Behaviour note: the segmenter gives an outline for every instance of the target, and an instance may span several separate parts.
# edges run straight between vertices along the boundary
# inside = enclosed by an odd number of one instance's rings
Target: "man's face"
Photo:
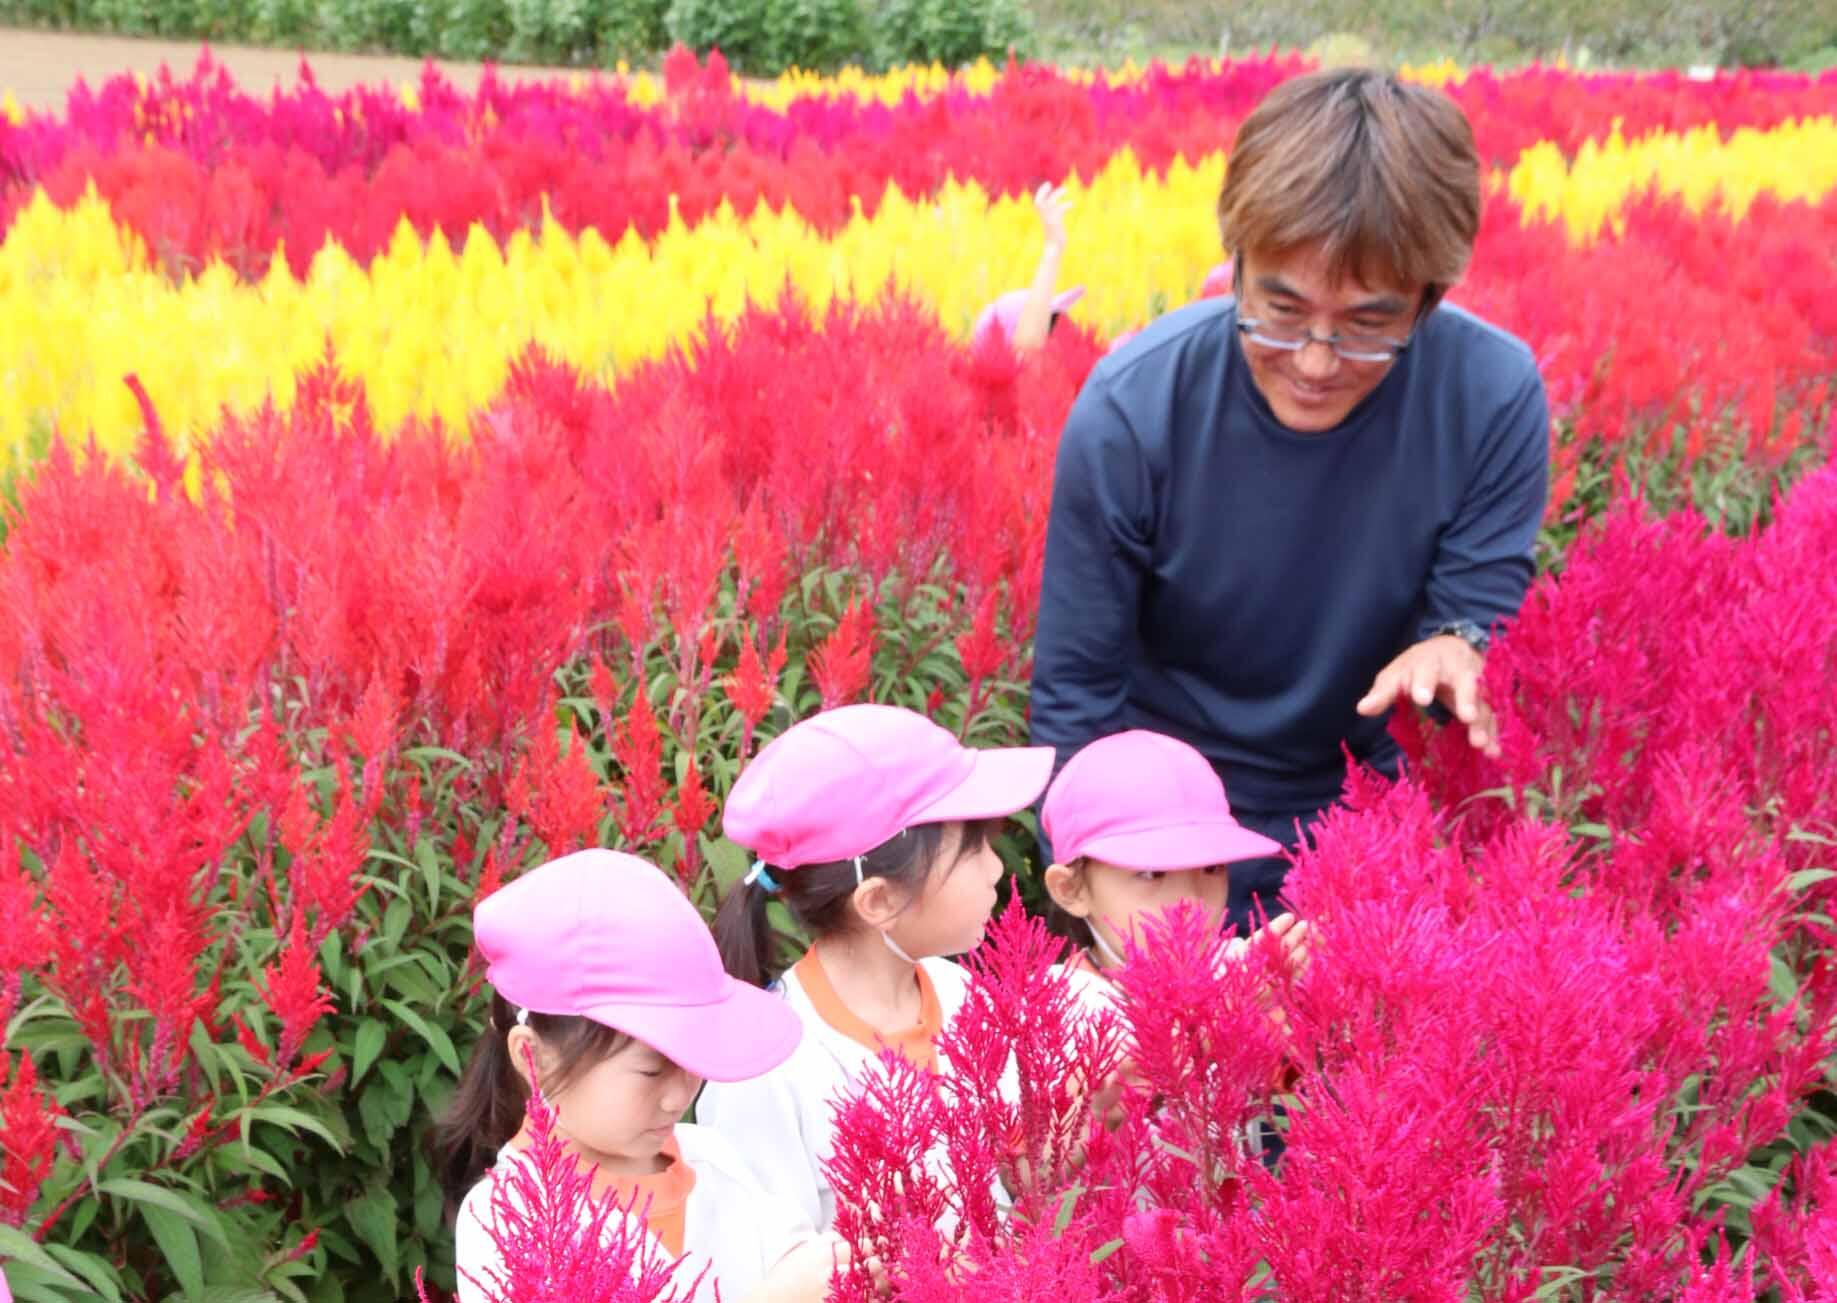
[[[1297,335],[1305,329],[1317,336],[1381,336],[1400,342],[1408,337],[1424,297],[1422,285],[1383,283],[1369,286],[1349,277],[1336,282],[1329,278],[1327,261],[1318,245],[1305,245],[1281,254],[1246,252],[1243,258],[1239,318],[1256,318],[1275,333]],[[1281,424],[1300,433],[1324,432],[1337,426],[1380,383],[1394,362],[1354,362],[1343,359],[1325,344],[1309,343],[1297,351],[1282,351],[1241,336],[1253,380]]]

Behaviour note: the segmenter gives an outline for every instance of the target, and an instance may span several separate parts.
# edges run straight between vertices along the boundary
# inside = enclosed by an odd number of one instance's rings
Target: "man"
[[[1032,703],[1033,737],[1067,755],[1092,739],[1128,728],[1148,728],[1188,740],[1216,765],[1239,821],[1290,846],[1342,790],[1345,750],[1388,773],[1398,764],[1385,719],[1399,699],[1447,708],[1475,746],[1495,751],[1494,723],[1477,687],[1490,630],[1517,612],[1532,573],[1531,552],[1548,494],[1548,409],[1534,360],[1522,342],[1442,300],[1466,269],[1480,221],[1480,176],[1470,126],[1449,98],[1376,71],[1341,68],[1279,85],[1239,129],[1218,207],[1222,237],[1235,256],[1235,298],[1204,300],[1161,318],[1095,368],[1068,418],[1058,456],[1046,549]],[[1231,914],[1241,929],[1254,907],[1275,915],[1284,862],[1232,865]]]

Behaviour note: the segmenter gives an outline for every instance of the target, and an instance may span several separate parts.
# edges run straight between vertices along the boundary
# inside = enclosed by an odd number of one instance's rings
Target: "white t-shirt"
[[[1053,971],[1066,977],[1077,1010],[1088,1015],[1107,1010],[1120,1018],[1122,1014],[1120,994],[1114,982],[1095,969],[1083,955],[1076,955],[1072,961],[1053,965]]]
[[[794,1206],[768,1196],[730,1145],[719,1135],[702,1126],[679,1124],[674,1133],[684,1163],[693,1171],[695,1180],[684,1205],[683,1242],[684,1258],[675,1275],[683,1287],[707,1269],[694,1298],[697,1303],[715,1303],[717,1282],[720,1298],[732,1303],[756,1288],[763,1278],[792,1248],[814,1237],[815,1231]],[[516,1153],[503,1150],[496,1166],[470,1190],[460,1207],[456,1228],[456,1257],[459,1303],[484,1303],[485,1295],[477,1282],[491,1283],[502,1261],[489,1229],[492,1217],[491,1185],[504,1163],[518,1161]],[[672,1258],[655,1235],[646,1232],[646,1244],[663,1264]],[[617,1212],[608,1221],[616,1229]]]
[[[736,1149],[757,1181],[820,1232],[833,1225],[836,1197],[823,1168],[834,1147],[834,1103],[856,1085],[878,1056],[876,1051],[831,1025],[820,1013],[794,971],[785,973],[770,989],[783,997],[799,1017],[805,1031],[790,1059],[771,1072],[746,1082],[706,1084],[696,1106],[697,1122],[720,1133]],[[919,961],[937,995],[941,1028],[947,1028],[964,1003],[969,979],[962,968],[946,959],[928,958]],[[940,1072],[949,1072],[948,1060],[939,1054]]]

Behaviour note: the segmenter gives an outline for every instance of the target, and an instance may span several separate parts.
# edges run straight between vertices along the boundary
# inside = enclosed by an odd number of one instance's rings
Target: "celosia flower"
[[[864,598],[857,598],[843,613],[833,630],[809,656],[809,672],[820,691],[822,707],[826,709],[856,701],[868,686],[871,675],[871,659],[875,640],[873,608]]]
[[[306,943],[300,916],[296,910],[291,929],[274,962],[264,967],[262,979],[256,983],[263,1002],[280,1024],[276,1046],[268,1061],[280,1072],[294,1067],[300,1048],[321,1017],[334,1008],[332,998],[321,988],[321,973],[313,951]]]

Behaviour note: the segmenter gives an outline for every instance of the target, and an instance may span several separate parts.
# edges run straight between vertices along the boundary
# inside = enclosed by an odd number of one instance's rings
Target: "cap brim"
[[[911,817],[912,824],[972,821],[1004,817],[1025,809],[1039,797],[1051,779],[1054,755],[1051,747],[975,749],[973,767],[960,783]]]
[[[1067,289],[1054,297],[1051,303],[1051,310],[1056,313],[1062,313],[1068,310],[1078,302],[1085,294],[1085,288],[1081,286],[1075,286]]]
[[[1208,820],[1186,824],[1166,825],[1134,832],[1119,832],[1103,835],[1078,849],[1079,855],[1136,871],[1168,872],[1197,869],[1244,860],[1285,854],[1282,844],[1230,822]]]
[[[711,1004],[689,1006],[632,1004],[606,1005],[583,1011],[583,1015],[638,1039],[694,1075],[715,1082],[741,1081],[762,1075],[783,1063],[794,1051],[802,1034],[802,1022],[782,997],[735,980],[724,998]]]

